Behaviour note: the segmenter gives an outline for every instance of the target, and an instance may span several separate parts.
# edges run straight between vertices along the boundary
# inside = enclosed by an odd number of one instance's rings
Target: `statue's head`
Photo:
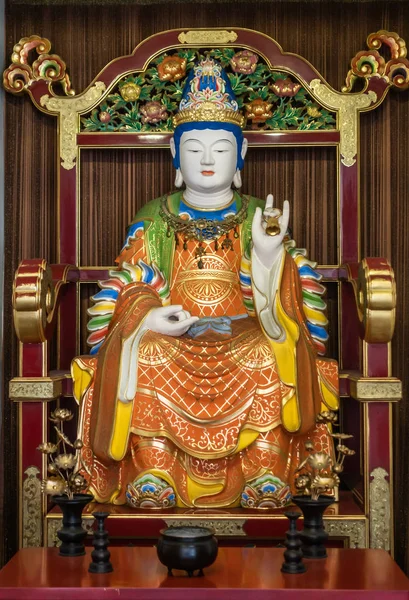
[[[177,170],[176,184],[180,186],[185,181],[186,185],[195,191],[202,192],[210,191],[215,192],[221,191],[233,183],[238,188],[241,184],[240,171],[243,167],[247,144],[242,132],[245,120],[240,112],[228,79],[221,66],[211,59],[207,58],[201,61],[191,72],[186,83],[179,111],[174,118],[175,131],[171,144],[174,165]]]

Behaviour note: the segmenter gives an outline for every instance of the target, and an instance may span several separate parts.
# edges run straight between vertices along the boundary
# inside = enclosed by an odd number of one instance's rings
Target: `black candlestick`
[[[300,539],[302,543],[302,552],[304,558],[326,558],[327,554],[326,550],[325,543],[328,538],[328,533],[324,530],[323,516],[324,510],[336,501],[333,496],[321,495],[316,499],[312,501],[311,496],[293,496],[293,501],[302,511],[304,518],[304,522],[303,529],[300,533]]]
[[[97,523],[97,528],[94,532],[93,539],[93,545],[95,549],[91,552],[92,561],[89,567],[89,572],[94,573],[99,573],[99,574],[112,572],[113,568],[110,560],[110,553],[107,548],[109,543],[108,533],[104,526],[104,521],[110,514],[106,512],[94,512],[93,515]]]
[[[300,512],[288,511],[283,514],[289,519],[290,525],[289,529],[286,533],[286,540],[284,543],[287,549],[284,553],[285,560],[282,566],[281,571],[285,573],[296,574],[305,572],[306,568],[302,560],[301,542],[299,538],[299,534],[296,528],[296,521],[300,516]]]

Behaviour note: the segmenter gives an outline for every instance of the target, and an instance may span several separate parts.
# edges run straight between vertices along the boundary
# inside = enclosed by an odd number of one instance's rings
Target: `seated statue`
[[[72,367],[74,394],[81,407],[79,433],[84,443],[81,453],[82,466],[96,500],[140,508],[177,507],[281,507],[289,502],[294,485],[294,471],[305,455],[305,442],[310,441],[316,450],[332,453],[332,442],[325,424],[316,422],[319,412],[338,408],[338,377],[336,361],[322,357],[327,336],[320,275],[288,234],[289,204],[285,201],[282,212],[274,208],[271,194],[265,202],[239,192],[247,144],[242,132],[244,122],[223,69],[209,57],[191,69],[175,121],[171,150],[176,171],[176,186],[186,188],[151,201],[139,211],[127,232],[126,241],[108,281],[100,282],[101,291],[94,296],[89,326],[91,355],[75,358]]]

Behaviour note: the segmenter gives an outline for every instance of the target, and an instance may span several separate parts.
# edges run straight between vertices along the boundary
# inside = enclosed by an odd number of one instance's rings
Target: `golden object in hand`
[[[266,223],[266,228],[265,230],[267,235],[271,236],[275,236],[279,234],[280,234],[280,227],[279,223],[278,218],[277,216],[270,216],[265,219]]]

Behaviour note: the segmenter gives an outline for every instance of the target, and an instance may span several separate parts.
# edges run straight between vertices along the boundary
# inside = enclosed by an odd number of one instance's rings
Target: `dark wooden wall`
[[[409,43],[409,3],[405,2],[341,2],[217,3],[217,8],[208,3],[153,5],[22,6],[13,2],[6,10],[6,57],[10,56],[14,44],[22,37],[37,34],[51,39],[53,52],[61,56],[69,67],[74,88],[80,93],[104,65],[116,57],[130,53],[139,41],[159,31],[179,27],[240,26],[258,30],[272,36],[285,50],[302,55],[314,65],[335,89],[341,88],[353,54],[364,49],[367,35],[380,29],[396,31]],[[389,257],[397,276],[399,301],[396,332],[393,344],[393,374],[405,381],[405,396],[395,414],[396,470],[396,557],[404,568],[409,568],[409,555],[407,551],[409,472],[408,448],[409,406],[405,397],[408,388],[409,318],[405,309],[409,301],[408,266],[409,124],[409,93],[390,93],[382,107],[362,117],[361,142],[361,186],[363,255]],[[6,96],[6,197],[5,374],[8,379],[17,373],[17,343],[12,328],[11,295],[13,273],[21,257],[43,257],[54,263],[56,259],[55,234],[55,186],[56,122],[35,109],[28,98]],[[82,160],[82,216],[87,225],[82,243],[82,263],[111,264],[122,242],[125,227],[138,206],[172,187],[172,172],[166,150],[151,151],[89,151]],[[292,204],[292,223],[298,245],[306,245],[311,255],[321,263],[335,262],[335,157],[332,149],[316,150],[311,164],[312,150],[274,150],[273,155],[253,149],[249,154],[244,173],[244,190],[263,197],[272,191],[279,200],[288,198]],[[17,546],[16,412],[6,396],[3,429],[5,434],[1,472],[5,486],[4,503],[3,544],[0,548],[0,559],[6,560]],[[97,244],[90,244],[92,231],[98,233]],[[94,162],[96,152],[103,153],[101,160]],[[111,218],[113,203],[117,217]],[[152,164],[156,174],[152,177]]]

